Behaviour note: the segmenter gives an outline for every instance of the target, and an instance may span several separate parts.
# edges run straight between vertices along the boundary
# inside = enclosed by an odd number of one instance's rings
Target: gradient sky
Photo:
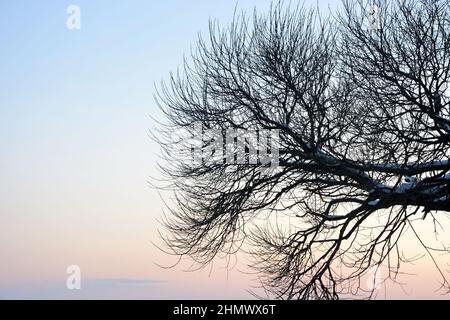
[[[252,298],[246,291],[252,277],[243,273],[239,266],[228,272],[223,261],[218,261],[213,268],[188,274],[180,266],[169,270],[158,267],[155,263],[169,264],[174,260],[162,254],[151,244],[157,241],[157,220],[162,214],[162,204],[156,191],[150,188],[147,182],[150,176],[158,176],[155,165],[158,149],[148,136],[148,129],[154,125],[150,117],[159,115],[153,97],[155,85],[179,65],[200,31],[206,33],[209,17],[217,18],[224,24],[231,19],[237,2],[200,0],[136,1],[91,0],[87,1],[23,0],[0,0],[0,298]],[[424,276],[415,278],[418,286],[410,296],[432,297],[438,279],[435,274],[428,276],[427,265],[422,267]],[[80,265],[82,273],[82,291],[66,290],[66,268],[70,265]],[[81,30],[71,31],[66,28],[66,7],[76,3],[81,9]],[[253,0],[239,0],[237,9],[252,10],[255,5],[263,12],[271,1]],[[319,1],[319,7],[327,11],[328,1]],[[401,290],[395,291],[394,296],[403,297]],[[316,0],[305,3],[316,6]]]

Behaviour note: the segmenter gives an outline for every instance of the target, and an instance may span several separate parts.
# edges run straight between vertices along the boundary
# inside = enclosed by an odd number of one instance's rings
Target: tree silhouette
[[[173,254],[190,257],[201,265],[209,264],[217,255],[228,255],[243,251],[253,253],[255,268],[269,297],[284,299],[335,299],[351,295],[371,297],[374,290],[366,290],[359,284],[373,269],[386,268],[386,277],[394,280],[404,259],[399,243],[406,230],[414,231],[411,221],[430,219],[436,223],[450,212],[450,175],[449,171],[450,111],[446,88],[450,74],[450,6],[448,0],[400,0],[375,3],[377,10],[363,2],[344,1],[342,10],[325,19],[317,10],[274,4],[268,14],[236,15],[229,27],[223,29],[211,21],[208,39],[200,38],[190,59],[186,60],[184,69],[162,84],[157,100],[167,120],[157,137],[165,155],[161,168],[176,195],[164,222],[168,232],[164,239]],[[191,149],[196,123],[205,131],[211,130],[223,136],[232,129],[243,132],[278,130],[278,166],[268,171],[262,163],[231,163],[222,161],[224,154],[212,138],[205,135],[196,140],[205,151],[198,161],[187,161]],[[422,242],[425,251],[433,257],[433,251],[448,252],[447,246],[433,248]],[[436,263],[441,276],[443,289],[449,288],[444,272]],[[243,152],[248,157],[248,140],[246,146]]]

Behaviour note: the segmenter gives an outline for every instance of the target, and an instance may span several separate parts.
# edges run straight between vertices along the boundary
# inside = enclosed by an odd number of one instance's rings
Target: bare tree
[[[398,243],[407,230],[415,232],[412,222],[418,219],[431,219],[436,223],[450,212],[450,175],[449,171],[450,111],[446,88],[450,71],[450,6],[448,0],[403,0],[377,3],[375,8],[363,2],[343,1],[343,10],[325,19],[318,11],[274,5],[267,15],[236,15],[231,25],[224,30],[212,21],[208,40],[199,39],[196,49],[182,71],[163,84],[157,98],[167,120],[158,137],[166,158],[161,167],[176,195],[165,222],[168,232],[166,242],[174,254],[191,257],[202,266],[218,255],[230,255],[242,250],[254,253],[255,268],[269,297],[284,299],[335,299],[352,295],[371,297],[373,290],[367,291],[359,284],[373,268],[385,268],[389,279],[395,279],[404,258]],[[224,161],[208,161],[186,162],[179,148],[181,140],[194,133],[193,123],[200,123],[203,128],[223,133],[227,130],[279,130],[279,165],[274,171],[261,171],[261,165],[231,164]],[[433,248],[421,241],[425,251],[433,257],[433,251],[448,252],[447,246]],[[445,290],[449,287],[443,270],[436,264]],[[202,137],[202,147],[207,148],[213,140]],[[180,128],[187,134],[178,134]]]

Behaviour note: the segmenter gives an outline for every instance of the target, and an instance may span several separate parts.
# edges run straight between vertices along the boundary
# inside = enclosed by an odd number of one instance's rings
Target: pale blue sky
[[[147,178],[156,175],[155,165],[157,148],[148,137],[148,129],[153,126],[150,116],[159,116],[153,98],[155,84],[178,66],[201,30],[206,31],[209,16],[225,22],[230,20],[236,4],[232,1],[111,1],[0,0],[0,262],[0,298],[94,297],[125,298],[247,297],[244,276],[239,275],[237,280],[229,279],[223,267],[216,276],[208,277],[208,272],[187,275],[179,269],[167,271],[157,267],[154,262],[169,261],[150,244],[156,237],[156,220],[161,214],[162,205],[155,191],[148,187]],[[124,279],[149,279],[159,281],[144,288],[129,286],[95,288],[95,284],[104,279]],[[84,285],[80,292],[70,292],[65,288],[66,267],[73,264],[80,265]],[[66,9],[69,4],[77,4],[81,10],[81,30],[69,31],[66,27]],[[239,1],[238,9],[252,9],[256,3],[262,9],[267,8],[269,1]],[[204,285],[189,289],[200,280]]]
[[[155,1],[82,0],[72,1],[40,0],[0,0],[0,298],[93,298],[250,298],[246,291],[249,277],[238,272],[228,274],[223,266],[216,264],[213,272],[183,273],[180,269],[164,270],[155,266],[153,262],[168,261],[150,243],[156,240],[156,220],[161,214],[162,203],[147,183],[148,176],[157,174],[155,167],[157,147],[149,138],[146,131],[153,126],[150,116],[159,116],[153,97],[155,84],[182,63],[183,53],[188,53],[200,30],[206,33],[209,17],[216,18],[225,25],[232,18],[236,1],[179,0]],[[65,289],[66,267],[72,264],[80,265],[86,285],[81,292],[73,293]],[[70,3],[81,7],[81,30],[69,31],[66,27],[66,8]],[[261,12],[268,8],[270,0],[240,0],[236,8],[251,11],[256,4]],[[333,1],[318,1],[320,7],[326,11]],[[136,281],[144,281],[148,286],[135,286]],[[316,5],[316,1],[307,1],[305,6]]]

